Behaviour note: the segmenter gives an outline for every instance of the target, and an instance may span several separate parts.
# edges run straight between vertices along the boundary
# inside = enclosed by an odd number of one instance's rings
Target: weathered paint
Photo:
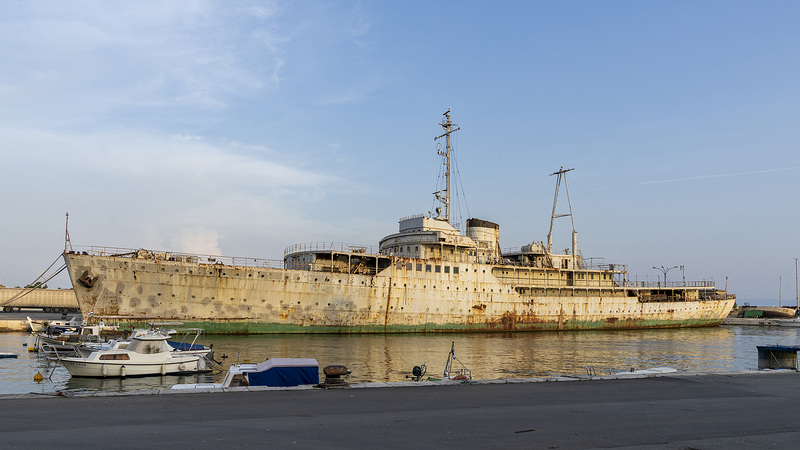
[[[732,307],[733,299],[670,302],[664,301],[644,301],[631,294],[631,289],[615,287],[612,282],[599,282],[597,286],[555,287],[548,270],[562,278],[560,271],[540,269],[530,282],[521,283],[518,277],[512,282],[498,276],[497,265],[460,263],[458,272],[406,272],[406,259],[398,259],[379,273],[372,275],[220,265],[115,256],[64,254],[72,280],[90,280],[87,286],[75,281],[76,292],[83,311],[92,311],[93,317],[139,325],[146,322],[175,320],[203,328],[210,333],[380,333],[577,330],[653,328],[714,325],[720,323]],[[698,297],[695,291],[683,297]]]
[[[184,322],[184,326],[202,328],[209,334],[360,334],[423,333],[474,332],[513,332],[605,330],[647,329],[670,328],[703,327],[720,325],[721,320],[664,321],[649,320],[629,321],[615,326],[603,321],[585,322],[575,322],[571,321],[562,327],[553,323],[542,323],[508,329],[490,328],[473,324],[425,324],[417,326],[390,325],[386,326],[373,325],[340,327],[330,326],[305,326],[281,324],[252,322],[218,322],[212,321],[190,322]],[[122,320],[120,324],[123,329],[130,329],[147,327],[150,322]]]

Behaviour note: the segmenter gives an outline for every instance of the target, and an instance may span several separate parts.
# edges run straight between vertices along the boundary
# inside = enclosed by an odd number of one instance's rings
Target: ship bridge
[[[461,262],[478,262],[485,263],[502,261],[499,245],[499,225],[480,219],[467,219],[467,235],[462,235],[456,228],[446,221],[421,215],[402,218],[399,222],[399,232],[385,237],[380,241],[379,248],[380,254],[401,257],[423,259],[440,259],[444,261]]]

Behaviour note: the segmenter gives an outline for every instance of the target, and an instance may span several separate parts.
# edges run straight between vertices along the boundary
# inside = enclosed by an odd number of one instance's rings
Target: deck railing
[[[360,245],[347,243],[325,242],[313,242],[309,243],[301,243],[292,245],[284,250],[284,257],[292,253],[314,251],[333,251],[357,253],[374,254],[378,251],[372,246]]]
[[[715,281],[684,281],[666,282],[635,281],[627,280],[623,283],[623,287],[659,288],[681,288],[686,287],[711,288],[715,287]]]
[[[222,265],[252,267],[277,268],[283,268],[284,264],[283,260],[278,260],[243,257],[235,257],[167,251],[155,251],[144,249],[135,249],[114,247],[94,246],[87,247],[76,247],[71,251],[74,253],[96,256],[104,256],[161,261],[182,262],[190,262],[213,265]]]

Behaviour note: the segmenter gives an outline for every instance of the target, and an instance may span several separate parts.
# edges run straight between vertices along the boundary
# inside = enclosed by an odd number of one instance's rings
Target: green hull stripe
[[[411,326],[397,325],[380,326],[376,325],[352,326],[306,326],[256,322],[216,322],[212,321],[190,322],[183,321],[184,326],[204,329],[207,334],[349,334],[372,333],[416,333],[439,332],[505,332],[550,331],[609,330],[698,327],[715,326],[722,322],[718,319],[697,319],[695,320],[622,320],[611,323],[606,321],[571,321],[542,323],[490,324],[481,323],[469,324],[429,324]],[[121,328],[146,328],[150,325],[145,322],[120,321]]]

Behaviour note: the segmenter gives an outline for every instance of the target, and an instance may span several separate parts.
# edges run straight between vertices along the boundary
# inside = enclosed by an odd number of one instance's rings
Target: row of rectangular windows
[[[451,267],[447,266],[425,264],[425,272],[429,272],[442,273],[442,266],[444,269],[444,273],[450,273]],[[417,263],[416,265],[412,263],[405,263],[405,270],[414,270],[414,266],[416,266],[416,271],[423,271],[423,264]],[[459,274],[459,267],[452,267],[453,274]],[[403,263],[397,263],[397,269],[403,269]]]

